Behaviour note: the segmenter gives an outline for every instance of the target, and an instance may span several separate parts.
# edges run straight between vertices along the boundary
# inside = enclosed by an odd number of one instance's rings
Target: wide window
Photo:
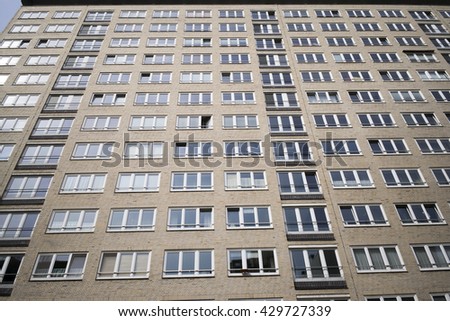
[[[342,267],[338,256],[337,249],[331,247],[329,248],[290,248],[291,259],[295,282],[320,281],[336,281],[343,280],[343,276]]]
[[[106,178],[107,174],[66,174],[60,190],[61,193],[102,193],[104,190]]]
[[[348,93],[350,98],[353,103],[378,103],[383,102],[383,99],[380,92],[378,91],[349,91]]]
[[[416,139],[416,142],[422,154],[445,154],[450,153],[450,139],[448,138],[444,138],[440,139]]]
[[[129,208],[125,209],[112,209],[109,220],[108,224],[107,231],[149,231],[154,230],[155,226],[156,209],[152,208]]]
[[[428,224],[445,223],[445,222],[436,204],[432,203],[413,203],[411,204],[399,204],[395,205],[398,214],[402,223],[405,224]]]
[[[113,14],[113,12],[111,11],[89,11],[86,16],[85,21],[105,21],[103,22],[111,21]]]
[[[13,25],[11,29],[10,28],[9,33],[36,33],[38,30],[40,26],[41,25]]]
[[[361,151],[356,140],[325,140],[321,142],[322,146],[324,155],[328,156],[329,155],[361,155]]]
[[[284,49],[284,43],[282,38],[260,38],[256,39],[256,49],[259,50],[275,50]]]
[[[108,27],[108,25],[82,25],[80,29],[79,30],[78,35],[84,36],[99,35],[105,35],[107,31]]]
[[[309,104],[310,103],[340,103],[341,101],[340,97],[338,92],[332,91],[317,91],[313,92],[306,92]]]
[[[181,92],[183,93],[179,93],[178,104],[183,105],[211,105],[212,103],[212,93],[210,92]]]
[[[56,11],[52,18],[55,19],[77,19],[80,17],[81,13],[81,11]]]
[[[185,250],[183,251],[166,251],[165,253],[163,277],[209,277],[214,276],[214,250]]]
[[[172,54],[148,54],[144,56],[144,59],[143,64],[173,64],[174,60],[174,55]]]
[[[0,241],[10,239],[29,239],[31,236],[35,227],[36,222],[40,212],[29,211],[31,212],[0,212]],[[1,279],[1,273],[2,269],[0,264],[0,281]]]
[[[380,171],[382,175],[387,187],[418,187],[427,185],[419,169],[385,169]]]
[[[404,140],[402,139],[369,139],[368,142],[374,155],[378,155],[387,154],[391,155],[396,154],[409,154],[410,152]]]
[[[301,74],[302,80],[305,82],[329,82],[333,81],[332,74],[328,71],[302,71]]]
[[[169,93],[163,93],[160,92],[156,93],[136,93],[135,100],[135,105],[167,105],[169,102]]]
[[[288,133],[293,135],[300,134],[305,132],[303,121],[303,117],[296,115],[282,115],[278,116],[269,116],[269,127],[272,134],[280,133],[280,134],[284,133]]]
[[[325,63],[326,61],[325,57],[323,53],[297,53],[296,55],[296,59],[298,63]]]
[[[403,262],[396,246],[372,246],[368,247],[353,247],[352,250],[356,265],[357,272],[369,272],[392,271],[404,271],[405,269]]]
[[[151,253],[142,251],[136,252],[131,252],[127,251],[125,252],[104,252],[102,255],[97,278],[101,279],[105,278],[106,279],[115,278],[119,279],[140,278],[148,278],[150,270],[150,259]]]
[[[24,254],[0,254],[0,288],[11,287],[15,282],[15,280],[19,271]]]
[[[24,11],[19,18],[20,19],[44,19],[47,17],[48,13],[48,11]]]
[[[163,38],[157,37],[159,38],[149,37],[147,40],[147,47],[175,47],[176,43],[176,38],[172,38],[168,37],[167,38]]]
[[[263,86],[292,86],[294,85],[291,73],[283,72],[285,73],[274,73],[270,72],[272,73],[261,73],[262,81],[263,82]]]
[[[73,51],[99,51],[102,45],[103,41],[104,40],[96,39],[77,39],[79,40],[75,40],[71,49]]]
[[[83,232],[93,232],[98,212],[98,210],[94,209],[82,209],[78,210],[72,209],[74,210],[54,210],[49,224],[47,229],[47,233],[60,233]]]
[[[111,157],[113,147],[113,143],[77,143],[73,151],[72,155],[72,159],[82,160],[83,159],[90,159],[88,160],[97,159],[110,159]]]
[[[180,83],[212,83],[212,72],[182,72],[180,75]]]
[[[450,90],[430,90],[431,93],[437,102],[450,102]]]
[[[163,156],[164,142],[126,142],[124,149],[124,158],[141,158],[149,159],[162,158]]]
[[[115,192],[157,192],[159,189],[160,177],[160,173],[147,173],[119,173],[116,185]]]
[[[417,261],[419,265],[420,270],[426,271],[428,270],[449,269],[450,265],[450,244],[429,244],[431,245],[413,246],[412,245],[412,249],[415,255]]]
[[[154,116],[148,115],[150,116],[131,116],[129,127],[129,130],[164,130],[166,127],[167,116]]]
[[[363,59],[361,54],[359,53],[333,53],[333,57],[336,63],[359,63],[363,62]]]
[[[7,107],[31,107],[35,106],[40,96],[39,94],[8,94],[6,95],[5,95],[2,102],[2,106]]]
[[[348,119],[346,114],[316,114],[318,115],[313,115],[315,124],[317,128],[336,127],[349,127],[350,123]]]
[[[176,130],[177,129],[208,129],[212,128],[212,124],[213,124],[211,115],[184,115],[182,116],[177,116]]]
[[[13,66],[17,65],[17,64],[21,58],[21,56],[0,56],[0,66]],[[30,57],[29,59],[31,59]]]
[[[388,223],[383,210],[382,205],[378,204],[357,204],[353,205],[340,205],[339,207],[343,222],[346,227],[355,226],[385,225],[389,224]]]
[[[362,127],[391,127],[395,126],[395,123],[391,115],[392,114],[385,113],[381,113],[383,114],[359,114],[358,117]]]
[[[254,228],[268,228],[272,227],[272,223],[270,211],[270,207],[228,207],[226,210],[227,224],[227,228],[231,229]]]
[[[134,64],[135,62],[136,55],[132,54],[119,54],[115,55],[106,55],[104,62],[104,64],[109,65],[115,64],[116,65],[120,65],[118,64],[125,65]]]
[[[255,93],[253,92],[222,92],[221,95],[221,103],[225,105],[240,104],[255,104]]]
[[[212,39],[210,38],[184,38],[183,41],[183,46],[186,47],[211,47],[212,45]]]
[[[279,273],[275,249],[237,249],[235,250],[228,250],[228,272],[230,276],[275,275]]]
[[[55,144],[53,145],[27,145],[24,150],[20,158],[18,165],[23,166],[32,166],[53,165],[57,165],[60,159],[64,146],[65,145],[59,144]]]
[[[307,10],[303,9],[304,10],[285,10],[283,11],[285,19],[286,18],[304,18],[309,17],[309,14]]]
[[[65,62],[64,63],[63,69],[91,69],[94,67],[97,57],[98,56],[68,56]]]
[[[435,178],[438,185],[441,186],[450,186],[450,168],[435,168],[437,169],[432,169],[432,172]]]
[[[198,208],[169,208],[168,229],[171,230],[184,230],[207,229],[212,229],[214,225],[213,220],[213,208],[209,207],[202,207]]]
[[[36,66],[51,66],[56,65],[57,61],[58,61],[59,57],[58,55],[44,55],[40,56],[30,56],[27,60],[25,64],[25,65]],[[0,65],[2,65],[1,62],[1,56],[0,59]]]
[[[280,29],[278,24],[254,24],[253,26],[253,30],[255,34],[278,34],[280,33]],[[245,24],[243,29],[245,30]]]
[[[353,24],[357,32],[358,31],[383,31],[378,23],[355,23]]]
[[[224,147],[225,151],[224,152],[225,156],[230,157],[249,157],[262,156],[261,142],[257,141],[232,141],[230,142],[225,142]]]
[[[54,86],[55,89],[85,89],[87,86],[90,76],[91,75],[85,74],[60,74],[57,79]]]
[[[100,73],[97,82],[99,84],[126,84],[130,83],[131,73],[125,73],[119,72],[117,73]]]
[[[176,32],[177,30],[177,23],[152,23],[150,26],[150,32]]]
[[[295,47],[307,47],[320,46],[320,43],[318,38],[316,37],[301,37],[299,38],[291,38],[292,45]]]
[[[212,156],[212,146],[211,142],[174,142],[174,157],[179,158],[204,157]]]
[[[283,206],[283,210],[287,234],[327,233],[331,231],[330,221],[325,206],[316,206],[312,207],[306,206]]]
[[[124,106],[125,104],[126,94],[124,93],[101,93],[103,94],[94,93],[91,99],[90,104],[92,106]]]
[[[276,109],[291,108],[298,109],[299,105],[299,103],[296,92],[281,92],[267,93],[268,92],[264,93],[266,108],[278,108]]]
[[[0,132],[22,132],[27,122],[28,118],[24,117],[1,117],[0,120]]]
[[[110,47],[115,48],[135,48],[139,47],[140,39],[138,38],[112,38],[110,43]]]
[[[329,46],[354,46],[356,45],[352,37],[333,37],[331,38],[326,38],[327,42]]]
[[[32,135],[33,137],[42,136],[66,136],[69,134],[74,118],[39,118],[33,130]]]
[[[28,47],[30,43],[31,40],[27,39],[13,39],[15,40],[9,39],[5,39],[0,42],[0,48],[3,49],[7,49],[5,48],[12,49],[23,49]]]
[[[143,28],[143,24],[139,23],[120,23],[115,26],[115,32],[141,32]]]
[[[224,115],[223,118],[223,128],[226,129],[255,129],[259,128],[258,119],[257,115]]]
[[[182,64],[211,64],[212,62],[212,55],[210,54],[183,54],[182,57]]]
[[[87,255],[86,253],[57,253],[53,254],[49,253],[50,254],[39,254],[36,261],[31,277],[32,280],[37,280],[44,279],[49,280],[72,279],[81,279],[83,278]]]
[[[250,62],[250,58],[249,54],[221,54],[220,57],[220,63],[223,64],[249,64]]]
[[[337,10],[315,10],[316,17],[321,18],[328,18],[337,17],[341,17],[341,15],[339,11]]]
[[[379,71],[379,72],[381,76],[384,81],[412,81],[413,79],[410,75],[408,71],[396,70],[381,70],[383,71]]]
[[[370,53],[369,55],[374,63],[387,63],[400,62],[400,59],[397,53]]]
[[[450,80],[450,76],[447,72],[446,70],[420,70],[418,71],[417,71],[421,80],[426,81],[448,81]]]
[[[244,11],[242,10],[219,10],[219,18],[243,18],[244,16]]]
[[[436,62],[438,61],[434,53],[432,52],[425,51],[421,52],[422,51],[419,51],[415,52],[406,52],[407,57],[409,58],[410,62],[424,63],[431,62]]]
[[[369,170],[331,170],[329,172],[334,189],[335,188],[366,188],[375,187],[371,176]]]
[[[15,81],[15,85],[42,85],[46,84],[49,79],[50,75],[51,74],[19,74],[16,79]]]
[[[120,116],[86,116],[84,119],[83,124],[81,128],[82,131],[109,130],[117,130],[120,122]]]
[[[223,47],[247,47],[248,45],[248,39],[246,38],[220,38],[220,46]]]
[[[146,16],[147,11],[145,10],[122,10],[120,13],[119,17],[122,18],[145,18]],[[155,10],[154,12],[156,12]],[[155,15],[154,16],[155,18]]]
[[[35,175],[31,175],[29,176],[12,176],[7,186],[3,195],[3,200],[12,200],[35,199],[45,199],[53,177],[52,175],[43,175],[39,176]]]
[[[297,164],[305,162],[312,161],[312,153],[310,149],[308,141],[278,141],[272,143],[273,154],[275,158],[275,161],[279,161],[294,162]]]
[[[171,191],[185,191],[208,190],[213,190],[213,172],[173,172],[172,175]]]
[[[280,193],[288,195],[297,194],[317,194],[321,193],[321,189],[318,180],[316,172],[297,171],[287,172],[277,172],[278,177],[278,181]]]
[[[266,189],[267,185],[265,177],[265,172],[261,171],[256,171],[248,172],[241,171],[237,172],[225,172],[225,190],[239,190],[260,189]]]

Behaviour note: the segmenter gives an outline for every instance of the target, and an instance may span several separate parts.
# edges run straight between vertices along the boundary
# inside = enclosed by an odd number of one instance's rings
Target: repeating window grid
[[[446,70],[418,70],[417,72],[422,81],[448,81],[450,80],[450,76]]]
[[[16,85],[42,85],[46,84],[50,77],[50,74],[19,74],[16,79],[14,83]]]
[[[73,279],[82,279],[84,274],[85,264],[86,264],[87,254],[83,253],[49,253],[47,254],[39,254],[36,261],[31,277],[31,279],[39,280],[42,279],[50,280]]]
[[[359,114],[358,117],[362,127],[391,127],[395,126],[395,122],[391,114],[387,113],[381,113],[379,114]]]
[[[65,94],[63,95],[49,95],[49,97],[45,104],[44,109],[44,110],[49,111],[57,111],[72,110],[76,110],[79,108],[83,95],[69,95]]]
[[[413,19],[418,20],[436,20],[436,18],[434,14],[430,11],[409,11],[409,13],[412,17]]]
[[[64,146],[65,145],[53,145],[27,145],[24,150],[19,160],[18,165],[24,166],[37,165],[57,165],[60,159]]]
[[[446,223],[442,216],[436,204],[430,203],[415,203],[413,204],[396,204],[395,207],[401,221],[403,225],[414,224],[435,224]]]
[[[116,24],[114,31],[117,32],[141,32],[143,28],[143,24],[141,23],[118,23],[120,24]]]
[[[224,142],[224,157],[258,157],[263,156],[263,152],[262,145],[261,141],[233,141],[229,142]]]
[[[253,92],[222,92],[221,95],[221,104],[224,105],[245,104],[254,104],[256,103],[255,98],[255,93]]]
[[[423,177],[422,172],[418,169],[380,169],[384,181],[387,187],[422,187],[427,186],[427,184]]]
[[[245,17],[244,10],[219,10],[219,18],[243,18]]]
[[[392,97],[395,102],[400,102],[407,103],[405,102],[413,103],[424,102],[426,101],[423,95],[420,91],[421,90],[409,90],[405,91],[390,91],[390,93]]]
[[[311,32],[315,31],[312,23],[287,23],[286,26],[289,32]]]
[[[437,102],[450,102],[450,90],[430,90],[431,93]]]
[[[374,17],[370,10],[364,9],[356,9],[352,10],[346,10],[349,17],[352,18],[369,18]]]
[[[250,229],[272,228],[272,221],[271,216],[270,207],[227,207],[226,211],[227,215],[227,229]]]
[[[425,46],[426,44],[421,37],[395,37],[396,41],[398,42],[400,46]]]
[[[316,128],[337,127],[350,127],[351,125],[346,114],[318,114],[313,116]]]
[[[212,83],[212,72],[181,72],[180,75],[180,83],[197,83],[195,84],[202,83]]]
[[[167,227],[168,230],[196,230],[201,229],[201,230],[214,228],[213,213],[213,208],[207,207],[192,208],[186,207],[188,208],[169,208],[169,213]]]
[[[223,128],[226,129],[258,129],[259,127],[258,116],[256,115],[223,115]]]
[[[362,55],[359,53],[333,53],[333,57],[336,63],[360,63],[364,62]]]
[[[432,169],[433,176],[435,177],[436,181],[439,186],[450,186],[450,168],[439,168],[435,169]]]
[[[283,206],[284,219],[287,234],[306,234],[327,233],[331,233],[331,222],[329,219],[326,207],[324,206]]]
[[[208,157],[212,156],[212,144],[210,140],[206,142],[174,142],[174,158],[183,158],[204,157]]]
[[[344,23],[320,23],[321,29],[323,31],[348,31],[348,28],[346,24]]]
[[[353,81],[351,82],[360,81],[373,81],[373,78],[370,72],[371,71],[340,71],[341,78],[345,81]]]
[[[359,147],[357,140],[325,140],[321,142],[323,148],[323,152],[325,156],[330,155],[363,155]]]
[[[249,64],[250,62],[250,55],[248,54],[221,54],[220,57],[220,63],[223,64]]]
[[[277,258],[275,249],[234,249],[232,250],[228,250],[228,274],[231,276],[264,275],[279,275]]]
[[[292,44],[295,47],[307,47],[320,46],[320,43],[317,37],[303,37],[299,38],[291,38]]]
[[[183,47],[211,47],[212,45],[212,39],[210,38],[184,38],[183,41]]]
[[[379,24],[377,23],[355,23],[353,24],[356,31],[382,31],[382,30]]]
[[[2,102],[2,106],[7,107],[31,107],[35,106],[40,96],[39,94],[6,94]]]
[[[331,247],[315,248],[301,248],[291,247],[290,252],[294,277],[295,281],[297,282],[342,280],[344,277],[339,257],[336,248]]]
[[[139,47],[140,39],[141,38],[112,38],[110,43],[110,47],[113,48],[135,48]]]
[[[21,56],[0,56],[0,66],[13,66],[17,65],[18,61],[20,60]]]
[[[184,26],[184,31],[187,32],[211,32],[212,30],[212,24],[210,23],[186,23]]]
[[[52,175],[43,175],[39,176],[33,175],[28,176],[12,176],[3,195],[3,199],[9,200],[38,199],[45,199],[53,177]]]
[[[401,62],[399,57],[397,53],[391,53],[370,53],[369,54],[371,58],[374,63],[384,63],[389,62],[387,63]]]
[[[170,72],[144,72],[140,74],[139,81],[140,84],[167,84],[171,83],[172,79],[172,73]]]
[[[121,65],[130,65],[135,63],[135,61],[136,55],[132,54],[118,54],[114,55],[106,55],[104,62],[105,65],[114,65],[112,64]]]
[[[110,159],[113,147],[113,143],[106,142],[104,143],[76,143],[72,154],[71,159],[77,160],[90,159]]]
[[[305,18],[309,17],[309,14],[307,10],[303,9],[304,10],[284,10],[283,13],[285,18]]]
[[[83,131],[100,131],[117,130],[119,127],[121,117],[119,116],[85,116],[83,123],[80,130]]]
[[[313,162],[313,157],[309,142],[307,141],[279,141],[272,143],[272,148],[273,154],[275,158],[275,161],[282,161],[305,162]]]
[[[438,62],[437,58],[435,54],[431,52],[407,52],[406,54],[410,61],[411,62],[423,63],[428,62]]]
[[[213,180],[213,172],[173,172],[172,175],[171,191],[199,191],[212,190],[214,189]]]
[[[53,16],[52,18],[55,19],[77,19],[80,17],[81,13],[81,11],[56,11]]]
[[[121,10],[120,15],[119,13],[119,18],[145,18],[147,13],[147,11],[145,10]],[[153,11],[156,12],[156,11],[157,10]]]
[[[389,225],[388,221],[384,212],[384,210],[381,204],[358,204],[354,205],[339,205],[341,215],[343,220],[344,226],[349,227],[356,226],[354,227],[363,226],[370,226]]]
[[[385,18],[403,18],[405,17],[404,13],[400,10],[378,10],[380,17]]]
[[[22,132],[29,118],[25,117],[1,117],[0,120],[0,132]]]
[[[280,194],[284,195],[295,194],[322,194],[321,187],[318,181],[317,173],[312,171],[311,172],[299,171],[295,171],[291,172],[277,172]]]
[[[349,91],[348,93],[350,98],[353,103],[380,103],[384,102],[383,98],[380,92],[378,91]]]
[[[74,118],[39,118],[33,130],[32,135],[33,136],[56,135],[60,135],[64,136],[69,134]]]
[[[34,66],[52,66],[56,65],[57,61],[58,61],[59,57],[58,55],[44,55],[40,56],[30,56],[27,60],[25,64],[25,65]],[[1,61],[0,63],[1,66]],[[1,60],[1,56],[0,59]]]
[[[328,37],[326,38],[328,46],[356,46],[356,44],[353,39],[354,38],[348,37]]]
[[[368,142],[374,155],[385,155],[390,154],[388,155],[397,154],[397,155],[404,154],[409,154],[411,153],[403,139],[369,139]]]
[[[285,49],[284,42],[282,38],[257,38],[256,41],[256,46],[257,50],[278,50],[282,49],[283,50]]]
[[[220,43],[220,46],[223,47],[247,47],[248,45],[248,39],[246,38],[221,38],[219,39]]]
[[[103,252],[97,276],[98,279],[115,278],[120,278],[124,279],[129,278],[148,278],[150,269],[150,262],[151,252],[146,252],[140,251],[138,252]]]
[[[185,250],[181,251],[165,251],[164,262],[163,277],[167,278],[174,277],[213,277],[215,272],[214,269],[214,250]]]
[[[381,70],[379,71],[381,78],[382,76],[383,81],[412,81],[414,80],[411,76],[407,70]]]
[[[297,115],[281,115],[277,116],[268,116],[270,132],[272,133],[283,132],[287,132],[295,134],[296,133],[301,133],[305,132],[303,116]]]
[[[67,39],[40,39],[37,44],[36,47],[37,48],[64,48],[67,43]],[[73,48],[75,48],[75,42]],[[75,49],[71,49],[74,50],[76,50]]]
[[[60,189],[60,193],[103,193],[107,174],[99,174],[66,174],[63,181],[62,185]]]
[[[0,212],[0,240],[13,239],[30,239],[34,229],[37,220],[40,213],[31,211],[29,212]],[[0,267],[0,284],[1,282],[1,274],[2,270]]]
[[[13,25],[9,31],[9,33],[36,33],[38,30],[40,26],[41,25]]]
[[[416,295],[391,295],[389,296],[366,296],[365,299],[367,301],[417,301],[417,299]]]
[[[359,273],[364,272],[380,272],[403,271],[407,271],[397,246],[382,245],[384,246],[353,247],[352,248],[352,253],[356,264],[356,268]]]
[[[419,26],[425,33],[432,34],[444,34],[448,33],[448,31],[446,27],[442,24],[438,23],[440,24],[419,24]]]
[[[339,93],[334,91],[317,91],[313,92],[306,92],[309,104],[310,103],[340,103],[341,101]]]
[[[131,130],[165,130],[167,125],[167,116],[155,116],[147,115],[145,116],[131,116],[129,125],[128,129]]]
[[[334,80],[330,71],[303,71],[300,73],[302,78],[303,82],[331,82]]]
[[[49,12],[47,11],[25,11],[20,15],[19,19],[45,19],[47,16]]]
[[[391,31],[415,31],[415,30],[411,23],[404,23],[398,22],[400,23],[386,23],[387,28]]]
[[[122,93],[113,94],[111,93],[106,93],[98,94],[94,93],[91,99],[90,104],[92,106],[125,106],[126,94]]]
[[[155,192],[159,191],[160,177],[160,173],[150,172],[145,172],[139,173],[119,173],[116,185],[115,192]]]
[[[130,83],[131,73],[124,73],[120,72],[118,73],[100,73],[97,82],[97,84],[126,84]]]
[[[404,118],[405,123],[409,126],[440,126],[440,124],[435,114],[433,113],[402,113],[402,117]]]
[[[153,231],[155,228],[156,208],[127,208],[125,209],[112,209],[108,223],[107,231],[111,232],[134,231]]]
[[[374,183],[369,170],[330,170],[329,172],[333,187],[334,188],[371,188],[375,187]]]
[[[97,56],[68,56],[65,62],[64,63],[63,69],[92,69],[94,66],[96,62],[97,58]]]
[[[178,103],[180,105],[211,105],[212,103],[212,93],[210,92],[190,92],[186,93],[181,92],[180,94],[179,92]]]
[[[361,37],[361,40],[365,47],[366,46],[390,46],[391,44],[388,38],[386,37]]]
[[[30,40],[28,39],[5,39],[0,42],[0,48],[3,49],[24,49],[28,47],[30,43]]]
[[[78,210],[74,209],[72,210],[55,210],[52,212],[52,216],[46,231],[48,233],[71,233],[90,232],[94,232],[98,209],[86,209]]]
[[[253,30],[254,34],[258,35],[259,34],[280,34],[281,32],[278,24],[253,24]]]
[[[111,21],[113,14],[113,12],[111,11],[89,11],[86,16],[85,21],[102,21],[106,22]]]
[[[427,245],[413,245],[412,248],[413,251],[420,270],[425,271],[442,269],[446,270],[450,268],[450,244],[429,244]]]
[[[242,171],[237,172],[225,172],[225,190],[250,190],[267,189],[267,183],[265,173],[264,171],[252,171],[248,172]]]
[[[172,54],[148,54],[144,56],[143,64],[145,65],[148,64],[173,64],[174,62],[174,55]]]
[[[49,33],[71,33],[73,30],[75,26],[74,24],[50,24],[45,28],[44,32]]]
[[[4,143],[0,144],[0,161],[8,161],[11,156],[15,146],[15,144],[2,144]]]
[[[175,47],[176,43],[176,38],[159,38],[149,37],[147,40],[147,47]]]
[[[71,88],[86,88],[88,84],[90,76],[89,74],[60,74],[57,79],[54,85],[54,88],[58,89]]]
[[[137,105],[168,105],[169,101],[169,93],[136,93],[134,104]]]
[[[422,154],[445,154],[450,153],[450,140],[449,138],[445,138],[433,139],[429,138],[431,139],[416,139],[416,142]]]
[[[296,59],[298,63],[325,63],[327,62],[323,53],[297,53],[296,55]]]

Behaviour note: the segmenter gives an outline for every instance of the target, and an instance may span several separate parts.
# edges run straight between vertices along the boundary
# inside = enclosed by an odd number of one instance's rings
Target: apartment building
[[[0,300],[450,300],[450,7],[437,0],[424,5],[401,1],[387,4],[316,1],[227,3],[197,1],[190,5],[174,0],[164,4],[147,1],[66,0],[54,5],[52,1],[36,0],[24,4],[0,37]]]

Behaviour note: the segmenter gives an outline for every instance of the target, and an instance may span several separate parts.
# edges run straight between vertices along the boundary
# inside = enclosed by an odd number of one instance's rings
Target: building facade
[[[127,6],[108,1],[64,1],[58,6],[38,1],[26,1],[0,38],[0,296],[5,300],[450,300],[450,70],[450,7],[438,3],[426,6],[400,2],[396,5],[354,4],[251,3],[247,4],[150,4],[146,1],[128,1]]]

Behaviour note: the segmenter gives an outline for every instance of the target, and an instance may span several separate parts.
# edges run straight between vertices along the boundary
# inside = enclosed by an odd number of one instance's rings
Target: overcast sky
[[[21,5],[21,0],[0,0],[0,32],[2,32],[6,26],[15,14]]]

